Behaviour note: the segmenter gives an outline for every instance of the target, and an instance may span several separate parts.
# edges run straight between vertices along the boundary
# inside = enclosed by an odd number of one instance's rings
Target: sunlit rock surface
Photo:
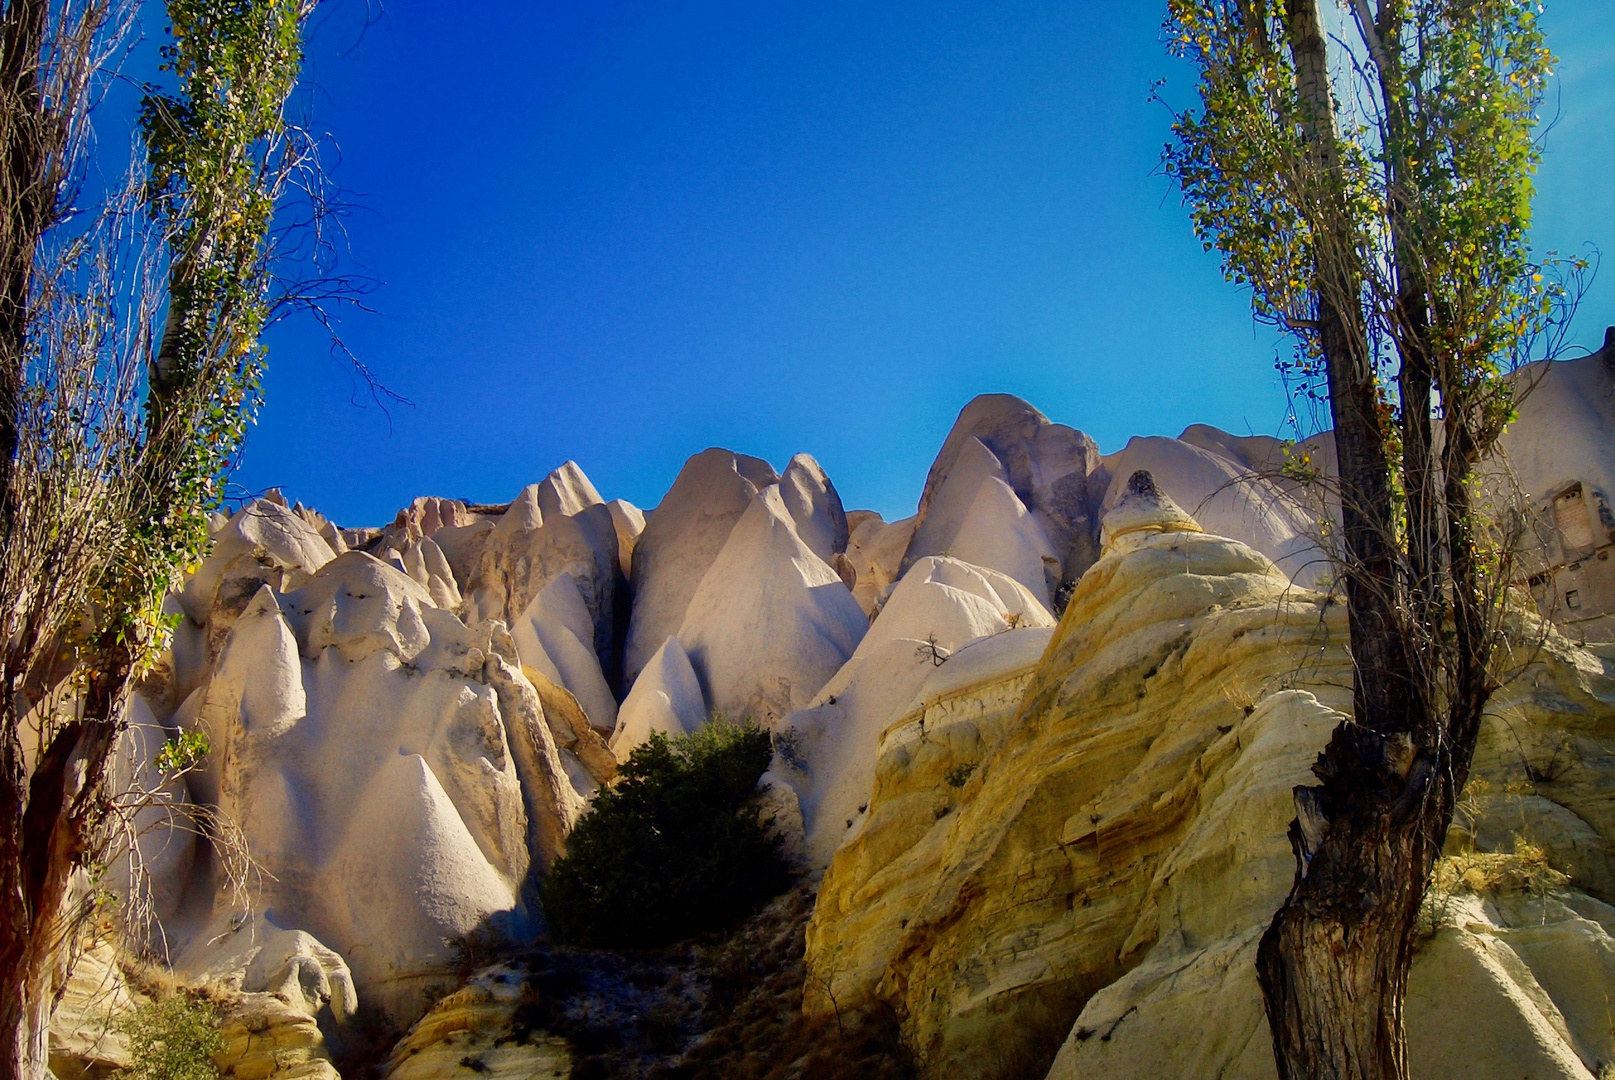
[[[768,726],[777,751],[760,789],[766,811],[802,869],[825,875],[809,934],[807,1012],[890,1008],[929,1077],[1262,1076],[1273,1070],[1249,955],[1290,880],[1289,795],[1350,700],[1346,626],[1324,550],[1334,449],[1328,432],[1296,444],[1198,426],[1101,455],[1091,439],[1005,394],[970,401],[943,442],[911,518],[847,509],[826,470],[804,453],[782,466],[717,448],[693,456],[653,510],[605,499],[572,461],[498,505],[422,496],[382,527],[342,527],[274,492],[215,522],[215,549],[168,604],[178,623],[171,649],[139,688],[114,779],[155,796],[141,814],[137,858],[113,863],[110,884],[148,899],[144,938],[181,973],[268,1008],[242,1078],[273,1058],[328,1076],[315,1022],[337,1031],[369,1005],[405,1026],[430,1012],[391,1064],[395,1076],[451,1075],[464,1059],[512,1075],[571,1068],[557,1046],[501,1043],[513,1004],[487,979],[438,1004],[467,941],[519,949],[543,929],[536,888],[592,797],[646,738],[692,732],[719,714]],[[1419,1076],[1587,1076],[1608,1060],[1615,856],[1613,648],[1574,644],[1615,637],[1609,500],[1615,456],[1606,354],[1528,372],[1538,385],[1505,438],[1511,483],[1528,496],[1539,529],[1521,581],[1565,636],[1522,614],[1518,670],[1493,700],[1452,852],[1509,861],[1520,838],[1548,869],[1523,890],[1509,874],[1453,894],[1431,918],[1409,1001],[1410,1049]],[[210,751],[190,776],[165,780],[152,767],[166,739],[203,732]]]
[[[1294,812],[1289,799],[1350,699],[1341,606],[1298,588],[1262,554],[1243,544],[1203,532],[1152,483],[1138,481],[1103,555],[1082,579],[1029,683],[961,755],[914,717],[881,738],[868,823],[835,854],[809,932],[809,1010],[829,1009],[828,986],[840,1007],[881,1000],[895,1009],[929,1076],[1014,1076],[1054,1066],[1053,1076],[1269,1076],[1274,1069],[1250,960],[1256,939],[1289,887],[1294,865],[1283,830]],[[1410,1002],[1410,1032],[1422,1075],[1505,1075],[1529,1044],[1546,1075],[1573,1075],[1602,1061],[1598,1041],[1554,1017],[1585,1014],[1612,989],[1602,960],[1608,945],[1599,898],[1604,867],[1560,893],[1537,936],[1566,943],[1517,962],[1498,950],[1526,924],[1502,902],[1488,902],[1486,922],[1445,923],[1416,969],[1415,985],[1432,986],[1462,970],[1475,1021],[1493,1024],[1489,1056],[1477,1061],[1433,1003]],[[1608,844],[1607,777],[1598,772],[1615,731],[1615,681],[1610,663],[1554,637],[1531,666],[1496,699],[1477,759],[1478,774],[1498,787],[1527,778],[1525,763],[1560,745],[1565,768],[1533,789],[1557,810],[1535,817],[1552,860]],[[1493,844],[1502,822],[1481,814],[1474,831]],[[1556,965],[1571,965],[1583,978],[1554,975]]]

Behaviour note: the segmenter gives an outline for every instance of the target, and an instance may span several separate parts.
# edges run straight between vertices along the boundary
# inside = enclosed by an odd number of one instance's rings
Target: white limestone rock
[[[951,554],[952,546],[983,486],[991,479],[1008,485],[1008,474],[999,460],[979,439],[969,435],[954,448],[950,466],[941,476],[936,486],[927,490],[928,502],[917,524],[905,557],[905,567],[927,556]]]
[[[780,724],[785,750],[776,757],[774,769],[797,793],[805,840],[803,846],[807,866],[817,869],[827,866],[839,846],[858,832],[867,809],[879,735],[901,712],[936,666],[922,650],[922,642],[906,637],[886,640],[850,660],[809,706],[789,713]]]
[[[446,529],[462,528],[478,519],[461,500],[429,496],[415,498],[409,505],[398,512],[393,522],[383,530],[379,546],[383,548],[392,547],[401,551],[415,541],[435,536]]]
[[[470,628],[433,604],[424,587],[365,553],[350,552],[330,562],[303,587],[281,595],[265,586],[237,621],[197,705],[179,710],[210,737],[211,753],[193,788],[239,828],[249,851],[267,873],[251,880],[256,902],[284,928],[306,931],[348,958],[359,990],[404,1022],[419,1014],[421,988],[452,962],[452,939],[482,926],[521,932],[532,868],[547,867],[581,809],[536,692],[519,671],[514,644],[495,623]],[[220,880],[216,902],[222,910],[235,906],[228,883]]]
[[[791,713],[784,722],[784,751],[777,756],[772,772],[796,791],[805,840],[802,850],[805,863],[816,870],[828,866],[839,847],[858,836],[867,821],[878,760],[889,752],[885,742],[898,722],[935,701],[1002,678],[1006,673],[1031,669],[1047,644],[1053,628],[1027,626],[977,639],[943,655],[934,653],[927,642],[908,637],[888,638],[849,661],[807,708]]]
[[[574,464],[569,463],[540,484],[528,486],[511,505],[485,541],[477,565],[465,591],[470,598],[467,622],[497,618],[513,626],[541,591],[562,576],[570,576],[590,616],[593,631],[584,639],[595,654],[602,681],[615,662],[614,614],[622,576],[618,560],[619,538],[612,511],[593,494],[593,489]],[[591,691],[581,683],[567,687],[581,699]],[[568,514],[560,512],[573,505],[579,508]],[[546,502],[552,506],[548,515],[541,508]]]
[[[631,685],[665,640],[678,631],[698,586],[759,489],[778,482],[778,476],[765,461],[713,447],[689,459],[661,503],[649,513],[634,550],[632,586],[633,607],[625,654],[624,685]]]
[[[1504,431],[1500,444],[1516,483],[1528,498],[1541,498],[1579,479],[1615,506],[1615,432],[1615,351],[1607,349],[1575,360],[1538,362],[1526,366],[1515,376],[1518,419]]]
[[[925,527],[951,476],[961,468],[961,457],[969,468],[970,441],[982,444],[1002,466],[1003,478],[1039,524],[1062,563],[1061,585],[1072,583],[1098,555],[1093,543],[1096,517],[1089,494],[1089,476],[1100,466],[1098,448],[1088,436],[1064,425],[1054,424],[1029,404],[1011,395],[985,394],[973,399],[961,412],[931,468],[919,504],[920,525],[904,562],[905,568],[924,556],[948,552],[947,541],[934,533],[952,534],[948,525],[930,531]],[[973,502],[975,485],[971,482],[957,499]]]
[[[578,514],[589,507],[602,504],[604,500],[575,461],[568,460],[549,474],[537,485],[536,496],[538,507],[544,519]]]
[[[184,777],[165,776],[156,761],[173,732],[157,721],[143,696],[132,694],[127,707],[126,722],[108,770],[107,787],[118,805],[132,809],[127,818],[127,829],[114,838],[114,850],[107,874],[107,886],[125,898],[133,893],[149,903],[152,914],[159,924],[179,916],[195,853],[199,825]],[[161,926],[138,928],[161,944]]]
[[[1130,475],[1119,499],[1103,516],[1101,530],[1101,549],[1104,554],[1120,553],[1132,550],[1154,535],[1169,532],[1202,532],[1198,522],[1183,510],[1157,486],[1151,473],[1141,470]]]
[[[1059,586],[1063,571],[1062,562],[1042,527],[1028,511],[1005,481],[989,476],[980,486],[949,549],[952,556],[964,562],[1000,570],[1021,584],[1047,609],[1052,607],[1052,595]]]
[[[448,610],[456,610],[462,599],[455,576],[443,551],[429,535],[410,543],[400,554],[401,569],[412,579],[426,588],[435,606]]]
[[[792,458],[779,482],[782,500],[802,540],[815,555],[828,564],[833,564],[836,556],[846,551],[849,535],[848,525],[841,501],[833,484],[815,459],[804,453]]]
[[[633,749],[647,741],[657,731],[671,737],[690,734],[707,721],[709,712],[703,692],[689,658],[677,636],[668,637],[637,679],[618,713],[618,725],[609,744],[618,761],[626,761]]]
[[[468,583],[480,560],[482,549],[496,525],[495,519],[485,517],[477,517],[468,524],[456,526],[445,526],[432,535],[433,541],[443,553],[457,586],[463,591],[463,586]]]
[[[284,997],[294,1006],[316,1017],[326,1008],[339,1023],[356,1014],[359,999],[350,968],[342,956],[305,931],[279,926],[265,912],[221,910],[187,950],[173,960],[174,971],[238,993],[269,993]]]
[[[1003,573],[950,558],[931,556],[916,563],[894,588],[858,648],[857,655],[866,656],[882,643],[895,639],[933,640],[947,653],[977,639],[1019,626],[1054,626],[1055,620],[1039,600],[1018,582]]]
[[[1210,533],[1238,540],[1267,556],[1294,581],[1310,588],[1331,576],[1330,563],[1315,541],[1322,507],[1310,509],[1296,495],[1235,460],[1176,439],[1161,437],[1132,438],[1125,449],[1104,459],[1111,479],[1101,507],[1107,512],[1122,497],[1130,476],[1139,471],[1149,471],[1158,487]]]
[[[840,576],[811,550],[798,533],[779,486],[769,486],[754,498],[694,592],[677,635],[688,653],[709,705],[735,719],[748,716],[767,726],[793,708],[805,705],[853,652],[867,627],[867,620]]]
[[[534,669],[572,694],[581,706],[591,727],[607,735],[617,727],[618,705],[603,674],[595,647],[595,625],[576,579],[565,572],[544,586],[516,619],[511,632],[522,664]]]
[[[176,600],[179,607],[192,624],[204,628],[208,659],[216,656],[235,619],[264,583],[279,589],[296,588],[337,555],[330,545],[308,522],[285,506],[283,501],[261,498],[247,503],[213,530],[210,555],[187,580]]]
[[[633,551],[645,527],[646,521],[644,513],[632,504],[620,499],[615,499],[606,504],[611,514],[617,535],[619,564],[625,579],[631,575]]]
[[[904,554],[909,546],[919,519],[914,516],[887,524],[873,512],[855,512],[869,515],[852,526],[846,556],[854,571],[853,595],[865,613],[873,616],[877,602],[901,573]],[[855,515],[849,514],[849,524]]]

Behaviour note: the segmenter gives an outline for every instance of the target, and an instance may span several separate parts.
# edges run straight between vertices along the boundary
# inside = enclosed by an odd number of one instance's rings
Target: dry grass
[[[1432,875],[1431,890],[1449,894],[1527,893],[1537,895],[1566,884],[1570,878],[1549,864],[1545,850],[1519,834],[1514,834],[1514,851],[1507,853],[1468,852],[1444,857],[1437,862]]]
[[[1446,921],[1453,902],[1460,897],[1510,894],[1540,897],[1567,884],[1570,877],[1550,865],[1545,849],[1516,832],[1511,853],[1466,851],[1442,857],[1434,867],[1421,912],[1419,931],[1424,938],[1435,934]]]

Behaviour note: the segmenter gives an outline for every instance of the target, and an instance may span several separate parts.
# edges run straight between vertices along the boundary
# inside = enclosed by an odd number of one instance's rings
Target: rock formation
[[[713,447],[691,458],[681,470],[671,489],[647,518],[634,550],[632,619],[626,644],[625,683],[631,684],[666,639],[677,631],[701,580],[726,543],[730,532],[761,488],[778,482],[778,476],[766,462]]]
[[[248,1000],[234,1075],[262,1077],[263,1053],[328,1077],[316,1022],[335,1032],[364,1005],[415,1029],[390,1059],[393,1077],[444,1076],[463,1059],[512,1074],[568,1068],[565,1050],[541,1038],[507,1045],[516,992],[493,969],[432,1007],[467,943],[517,948],[542,929],[536,887],[595,792],[653,734],[689,734],[718,713],[768,726],[777,749],[760,794],[795,860],[823,878],[808,936],[807,1013],[889,1008],[928,1077],[1270,1076],[1273,1066],[1250,960],[1257,938],[1290,884],[1289,792],[1350,703],[1346,628],[1321,543],[1333,453],[1328,433],[1295,445],[1198,426],[1101,455],[1091,439],[1005,394],[970,402],[942,444],[912,518],[847,510],[827,473],[805,453],[783,467],[715,447],[692,457],[654,510],[606,500],[570,461],[500,506],[417,498],[383,528],[344,528],[273,493],[216,522],[214,551],[169,603],[179,621],[170,650],[134,701],[114,783],[149,793],[133,853],[110,868],[118,889],[150,888],[150,940],[180,974]],[[1491,481],[1516,483],[1535,502],[1542,536],[1525,584],[1568,636],[1519,611],[1520,668],[1493,701],[1416,966],[1408,1016],[1418,1075],[1585,1077],[1615,1058],[1603,997],[1615,991],[1615,811],[1608,763],[1615,748],[1615,650],[1577,644],[1611,628],[1615,424],[1603,355],[1540,369]],[[167,738],[202,732],[210,748],[199,770],[176,782],[152,767]],[[86,1069],[108,1063],[69,1018],[60,1037]]]
[[[1255,941],[1288,888],[1293,864],[1284,835],[1291,787],[1305,772],[1350,698],[1340,605],[1303,590],[1252,547],[1204,532],[1146,477],[1132,476],[1105,529],[1105,552],[1082,578],[1022,697],[982,684],[965,740],[952,737],[948,718],[913,711],[880,739],[868,824],[836,851],[809,932],[809,1009],[829,1009],[829,987],[840,1009],[880,999],[895,1009],[929,1076],[1032,1075],[1054,1061],[1052,1076],[1268,1076],[1273,1068],[1250,959]],[[1559,1018],[1585,1014],[1612,989],[1615,966],[1588,968],[1568,941],[1612,957],[1592,877],[1556,891],[1548,907],[1491,900],[1485,921],[1444,923],[1414,972],[1417,987],[1462,971],[1475,1015],[1499,1018],[1495,1057],[1478,1064],[1453,1045],[1440,1010],[1410,1008],[1410,1033],[1423,1076],[1493,1075],[1533,1045],[1544,1075],[1571,1076],[1604,1060],[1601,1041]],[[1615,822],[1581,777],[1606,755],[1615,720],[1615,666],[1551,636],[1540,657],[1495,701],[1476,771],[1499,788],[1526,779],[1543,747],[1564,744],[1578,765],[1534,786],[1556,811],[1536,818],[1552,863],[1566,866],[1577,845],[1606,848]],[[1498,942],[1544,916],[1566,946],[1542,948],[1537,969],[1504,953]],[[1567,965],[1598,977],[1581,982],[1562,973]],[[1025,676],[1003,671],[1000,686]]]

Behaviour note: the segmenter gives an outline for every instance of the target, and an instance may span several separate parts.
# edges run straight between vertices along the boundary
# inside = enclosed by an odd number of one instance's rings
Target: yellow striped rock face
[[[1284,831],[1293,813],[1290,796],[1351,701],[1342,607],[1294,585],[1255,549],[1211,534],[1179,531],[1144,535],[1107,552],[1083,577],[1037,667],[963,689],[962,699],[911,714],[883,734],[868,824],[835,855],[809,929],[809,1012],[889,1004],[929,1077],[1099,1077],[1271,1077],[1274,1069],[1252,965],[1256,940],[1290,886],[1294,866]],[[1415,967],[1408,1026],[1418,1076],[1478,1076],[1583,1076],[1612,1055],[1601,1003],[1615,988],[1608,840],[1615,832],[1607,767],[1615,735],[1615,665],[1554,635],[1496,699],[1480,745],[1470,819],[1453,844],[1511,851],[1520,825],[1568,880],[1549,876],[1533,894],[1502,878],[1452,895],[1431,916],[1431,934]]]

